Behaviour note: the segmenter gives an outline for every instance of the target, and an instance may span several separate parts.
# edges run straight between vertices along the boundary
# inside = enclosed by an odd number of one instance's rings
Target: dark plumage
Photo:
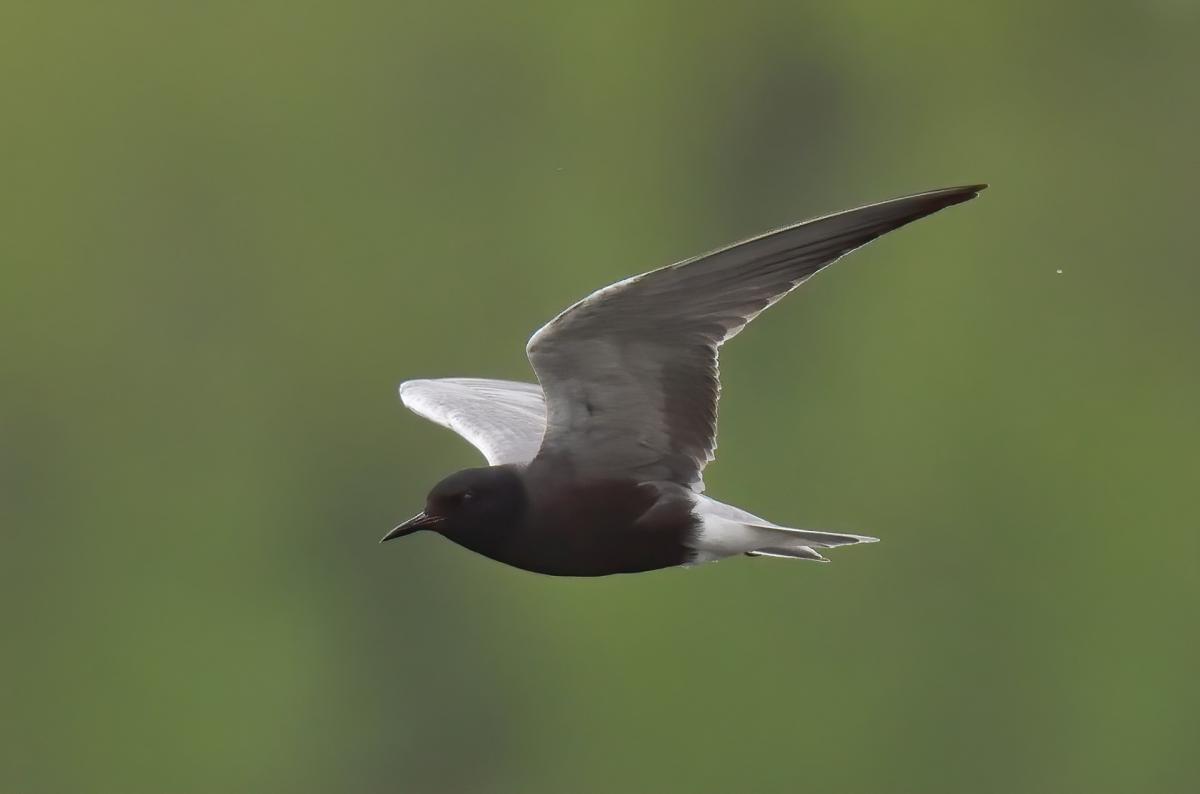
[[[540,477],[535,467],[531,475],[512,465],[458,471],[434,487],[416,528],[434,529],[454,542],[477,553],[523,569],[555,575],[588,576],[644,571],[683,564],[689,560],[688,539],[697,523],[687,498],[664,498],[658,486],[625,480],[600,480],[584,482],[560,482],[555,476]],[[413,532],[411,524],[390,532],[385,540]]]

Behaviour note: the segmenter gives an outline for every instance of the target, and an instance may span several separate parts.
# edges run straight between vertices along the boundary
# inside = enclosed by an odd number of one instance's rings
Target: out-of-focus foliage
[[[8,3],[0,14],[0,175],[0,502],[3,623],[0,789],[6,792],[1179,792],[1196,790],[1198,726],[1200,278],[1195,249],[1200,6],[1193,2],[701,4],[687,3]],[[725,350],[721,458],[706,477],[714,495],[789,524],[879,534],[883,544],[840,552],[831,566],[753,560],[607,580],[554,580],[501,567],[429,535],[380,548],[375,541],[442,475],[480,460],[460,439],[403,411],[393,391],[403,377],[457,375],[530,378],[522,344],[539,323],[597,286],[801,218],[928,187],[991,181],[981,199],[908,228],[850,257],[763,317]]]

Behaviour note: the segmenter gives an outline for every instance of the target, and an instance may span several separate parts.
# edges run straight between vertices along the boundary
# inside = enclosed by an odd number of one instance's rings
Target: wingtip
[[[400,383],[397,388],[397,393],[402,399],[406,389],[410,389],[420,385],[426,381],[426,379],[410,379]]]
[[[932,191],[932,195],[949,199],[951,204],[971,200],[990,186],[986,183],[973,184],[950,187]]]
[[[960,192],[965,193],[977,193],[981,192],[989,187],[989,183],[974,183],[943,188],[934,192],[951,193],[956,193]]]
[[[909,197],[918,201],[923,208],[917,217],[923,217],[943,209],[969,201],[975,198],[989,186],[985,183],[980,183],[937,189]]]

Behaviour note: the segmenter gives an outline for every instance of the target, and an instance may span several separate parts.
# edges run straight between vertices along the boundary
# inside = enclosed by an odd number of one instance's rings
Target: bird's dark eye
[[[469,490],[462,493],[460,497],[461,501],[468,501],[474,498],[475,494]]]

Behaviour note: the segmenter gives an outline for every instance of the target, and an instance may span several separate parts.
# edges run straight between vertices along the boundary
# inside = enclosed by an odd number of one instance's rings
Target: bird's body
[[[542,385],[458,377],[402,383],[401,398],[415,412],[460,433],[483,452],[491,467],[464,470],[444,479],[429,495],[425,511],[386,535],[384,540],[431,528],[472,551],[519,568],[552,575],[589,576],[638,572],[745,555],[824,560],[818,549],[872,541],[871,537],[783,527],[706,496],[701,472],[716,450],[717,348],[766,308],[839,256],[903,224],[976,196],[982,185],[919,194],[803,223],[603,288],[565,311],[532,336],[526,350]]]
[[[687,563],[688,541],[696,529],[690,503],[683,494],[663,493],[656,485],[618,479],[586,481],[563,480],[556,474],[534,466],[524,470],[511,466],[512,473],[520,478],[522,493],[521,508],[499,533],[495,524],[481,527],[479,531],[445,531],[445,537],[477,553],[522,569],[554,575],[587,576],[644,571]]]

